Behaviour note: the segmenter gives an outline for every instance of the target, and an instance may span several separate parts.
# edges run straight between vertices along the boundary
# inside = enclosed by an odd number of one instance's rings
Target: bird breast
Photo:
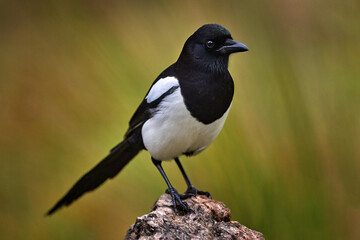
[[[186,107],[181,93],[181,89],[177,88],[171,95],[166,96],[154,111],[152,118],[146,121],[142,128],[142,136],[145,147],[150,153],[152,157],[158,160],[170,160],[183,154],[190,153],[196,154],[207,148],[220,132],[227,117],[230,106],[229,107],[222,117],[209,124],[202,123],[192,116]]]

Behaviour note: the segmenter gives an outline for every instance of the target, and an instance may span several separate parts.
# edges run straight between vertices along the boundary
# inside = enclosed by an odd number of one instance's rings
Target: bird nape
[[[196,189],[189,179],[179,159],[181,155],[189,156],[198,154],[210,145],[222,129],[230,108],[234,92],[234,84],[228,69],[229,54],[248,51],[245,45],[232,39],[230,32],[219,24],[206,24],[200,28],[188,38],[177,61],[161,73],[155,80],[148,92],[130,120],[128,129],[122,142],[112,149],[104,159],[77,181],[74,185],[46,214],[50,215],[63,206],[67,206],[87,192],[94,190],[107,180],[116,176],[130,160],[134,158],[141,150],[145,149],[150,153],[152,161],[163,177],[168,187],[166,191],[171,195],[175,213],[179,209],[189,211],[188,207],[182,200],[198,194],[211,197],[210,193]],[[188,188],[185,193],[181,194],[172,186],[161,165],[162,161],[174,159],[184,178]]]

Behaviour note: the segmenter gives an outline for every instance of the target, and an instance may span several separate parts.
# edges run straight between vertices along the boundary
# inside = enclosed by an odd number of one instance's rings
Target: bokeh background
[[[69,208],[65,208],[50,217],[44,217],[44,213],[64,194],[75,181],[108,153],[109,149],[121,140],[131,116],[151,84],[160,72],[176,60],[186,39],[199,27],[206,23],[218,23],[228,28],[235,39],[244,43],[250,48],[249,52],[231,56],[229,69],[235,81],[236,91],[233,105],[223,131],[209,149],[194,158],[183,158],[183,163],[195,185],[201,189],[210,191],[215,199],[222,201],[232,210],[232,218],[251,228],[262,232],[267,239],[360,239],[360,51],[360,2],[356,0],[300,1],[109,1],[15,1],[0,2],[0,239],[122,239],[130,225],[140,216],[147,212],[158,196],[164,192],[166,185],[151,161],[147,152],[142,152],[113,180],[109,181],[95,192],[86,195]],[[174,185],[181,191],[185,191],[185,185],[175,163],[165,163],[164,167]]]

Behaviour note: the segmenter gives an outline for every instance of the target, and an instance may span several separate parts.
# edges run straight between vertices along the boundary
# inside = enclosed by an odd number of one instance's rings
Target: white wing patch
[[[170,88],[179,86],[179,82],[178,81],[175,77],[172,76],[170,77],[163,78],[159,80],[153,85],[148,94],[145,98],[148,104],[149,103],[150,103],[157,99],[163,94],[169,90]]]

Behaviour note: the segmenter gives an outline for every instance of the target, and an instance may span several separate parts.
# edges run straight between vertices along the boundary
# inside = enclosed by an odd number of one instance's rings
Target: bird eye
[[[208,48],[212,48],[216,45],[215,44],[214,42],[210,40],[210,41],[207,42],[206,45]]]

